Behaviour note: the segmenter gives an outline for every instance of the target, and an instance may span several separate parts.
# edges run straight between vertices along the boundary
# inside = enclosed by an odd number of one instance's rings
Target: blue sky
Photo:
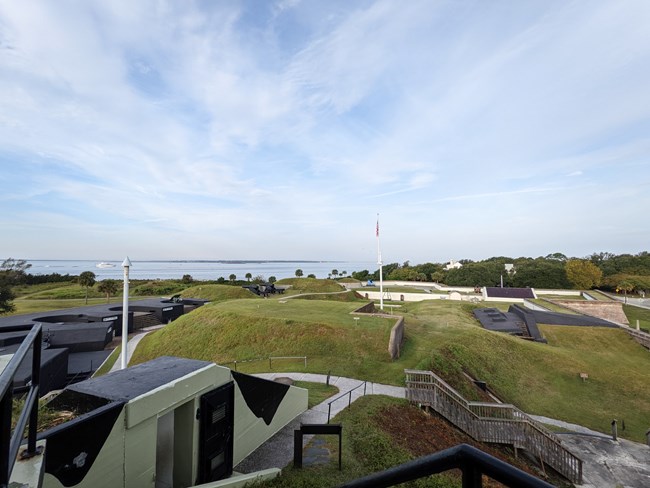
[[[384,262],[419,262],[504,255],[537,256],[559,251],[577,257],[600,251],[635,253],[649,248],[650,226],[650,4],[647,0],[371,1],[72,1],[0,1],[0,257],[64,259],[231,259],[375,260],[375,219],[379,212]]]

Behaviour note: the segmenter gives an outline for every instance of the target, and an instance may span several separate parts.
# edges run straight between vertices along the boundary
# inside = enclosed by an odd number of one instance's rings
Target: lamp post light
[[[127,369],[128,353],[127,349],[128,339],[128,329],[129,309],[128,311],[129,304],[128,300],[129,294],[129,270],[131,263],[127,255],[122,264],[124,271],[123,302],[123,307],[122,344],[121,365],[121,369]]]

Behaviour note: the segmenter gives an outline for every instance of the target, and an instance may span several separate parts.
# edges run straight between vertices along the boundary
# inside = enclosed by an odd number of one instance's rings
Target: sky
[[[650,3],[646,0],[490,0],[359,0],[139,1],[0,0],[0,258],[55,259],[288,259],[371,261],[377,260],[376,221],[379,214],[382,261],[418,263],[503,256],[541,256],[556,252],[581,258],[595,252],[636,253],[650,248]]]

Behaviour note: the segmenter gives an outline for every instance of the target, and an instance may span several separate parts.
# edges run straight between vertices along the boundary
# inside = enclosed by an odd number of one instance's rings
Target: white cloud
[[[4,226],[11,230],[7,246],[28,246],[39,227],[74,256],[68,237],[86,224],[98,235],[110,234],[124,222],[140,245],[161,257],[179,245],[188,256],[216,248],[229,250],[233,259],[261,236],[272,237],[279,252],[318,259],[348,255],[367,248],[360,227],[378,211],[396,223],[400,237],[416,231],[418,238],[393,242],[401,260],[434,260],[460,255],[446,248],[441,256],[430,256],[430,243],[440,235],[421,222],[431,221],[459,251],[476,252],[465,240],[478,233],[493,235],[495,218],[510,222],[507,238],[522,245],[562,249],[563,234],[572,235],[568,245],[579,247],[578,239],[607,243],[593,217],[581,224],[562,215],[573,205],[598,202],[600,219],[615,219],[634,247],[649,239],[637,230],[638,219],[610,210],[612,200],[620,207],[644,208],[650,201],[641,184],[650,180],[648,125],[650,62],[649,3],[640,0],[584,6],[581,2],[543,2],[530,4],[398,1],[313,3],[285,0],[256,9],[244,2],[213,3],[154,1],[53,3],[42,1],[0,3],[0,200],[6,208]],[[558,229],[538,244],[516,236],[516,224],[526,222],[540,223]],[[495,236],[488,252],[502,254]],[[478,228],[469,233],[462,229],[469,221]],[[486,212],[491,216],[484,224],[476,217]],[[553,220],[543,212],[562,214]]]

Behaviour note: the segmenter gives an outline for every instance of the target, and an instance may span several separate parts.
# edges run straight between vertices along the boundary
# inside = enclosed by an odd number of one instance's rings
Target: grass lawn
[[[630,305],[623,304],[623,309],[628,319],[630,327],[636,328],[636,320],[639,320],[639,324],[641,329],[646,329],[646,331],[650,331],[650,310]]]
[[[86,306],[84,298],[78,299],[44,299],[18,298],[14,300],[15,310],[11,315],[27,314],[28,313],[50,311]],[[106,303],[106,297],[102,298],[89,298],[87,305],[98,305]],[[122,303],[122,297],[112,297],[109,303]],[[141,299],[146,297],[139,297],[136,299]]]
[[[557,304],[551,302],[546,299],[530,299],[530,301],[549,310],[549,311],[569,314],[574,315],[580,315],[579,313],[561,305]]]
[[[329,464],[305,467],[301,469],[285,468],[279,478],[259,484],[259,486],[279,488],[286,487],[299,487],[328,488],[406,462],[413,457],[407,450],[394,443],[392,438],[384,431],[376,419],[384,409],[394,405],[404,405],[406,401],[386,397],[370,396],[355,401],[351,408],[345,410],[335,417],[333,423],[340,423],[344,426],[342,440],[342,471],[338,470],[338,438],[334,436],[321,436],[331,453],[332,460]],[[406,487],[439,488],[461,486],[460,480],[447,474],[441,474],[410,483],[399,485]]]
[[[303,388],[308,390],[308,407],[310,409],[326,400],[339,392],[338,388],[332,385],[327,385],[324,383],[318,383],[302,381],[295,381],[292,386]]]
[[[593,298],[599,301],[613,301],[613,299],[603,293],[600,292],[596,290],[589,290],[585,293],[587,293]]]

